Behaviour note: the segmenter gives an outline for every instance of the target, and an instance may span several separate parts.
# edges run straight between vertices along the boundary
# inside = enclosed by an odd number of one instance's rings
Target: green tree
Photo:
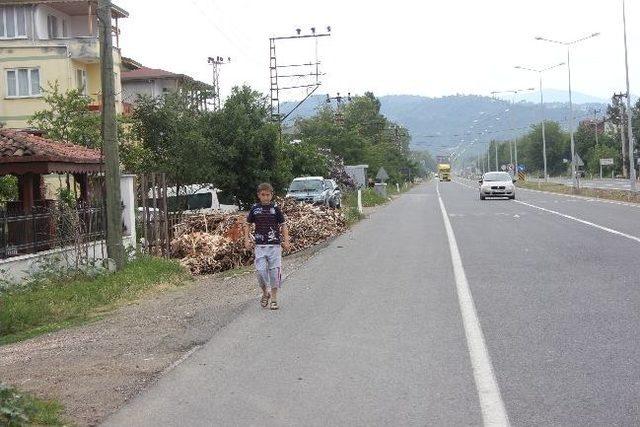
[[[170,180],[178,185],[204,182],[211,177],[210,168],[206,167],[206,154],[202,134],[200,113],[180,93],[168,93],[156,98],[139,97],[131,119],[131,128],[126,143],[122,144],[122,158],[126,168],[133,172],[167,172]]]
[[[233,88],[231,94],[220,111],[203,115],[203,133],[208,154],[206,157],[213,175],[212,180],[223,192],[234,197],[235,202],[245,207],[254,201],[256,186],[263,181],[270,181],[279,192],[287,185],[291,175],[283,158],[286,153],[285,149],[278,141],[278,127],[269,121],[268,108],[265,97],[247,86]]]
[[[6,175],[0,177],[0,203],[13,200],[17,200],[18,196],[18,182],[16,177],[12,175]]]
[[[29,121],[30,125],[44,132],[47,137],[55,140],[66,141],[92,148],[101,147],[101,117],[88,109],[92,99],[77,90],[72,90],[65,93],[60,92],[58,81],[49,84],[49,88],[43,91],[43,99],[47,105],[46,109],[36,112]]]
[[[346,106],[340,106],[335,110],[328,106],[322,107],[314,116],[296,121],[297,137],[305,143],[320,148],[328,148],[333,153],[343,158],[346,164],[369,164],[369,176],[374,178],[380,166],[386,169],[392,183],[402,182],[419,174],[420,165],[413,160],[409,148],[411,138],[407,129],[390,121],[380,113],[380,101],[369,91],[365,96],[353,98]]]

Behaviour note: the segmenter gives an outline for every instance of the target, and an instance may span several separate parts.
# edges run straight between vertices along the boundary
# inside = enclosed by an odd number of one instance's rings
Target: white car
[[[485,200],[486,197],[506,197],[510,199],[515,199],[516,193],[515,184],[516,180],[507,172],[486,172],[479,181],[479,188],[480,200]]]

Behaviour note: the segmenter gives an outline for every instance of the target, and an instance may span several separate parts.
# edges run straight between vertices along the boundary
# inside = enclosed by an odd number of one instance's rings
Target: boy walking
[[[261,183],[257,189],[258,203],[252,206],[247,217],[247,222],[255,225],[254,239],[255,247],[255,266],[259,284],[263,293],[260,304],[265,308],[269,305],[270,309],[278,310],[277,294],[281,286],[281,263],[282,246],[286,251],[290,250],[289,235],[284,216],[279,207],[272,203],[273,189],[269,183]],[[251,250],[252,243],[249,225],[245,229],[245,247]]]

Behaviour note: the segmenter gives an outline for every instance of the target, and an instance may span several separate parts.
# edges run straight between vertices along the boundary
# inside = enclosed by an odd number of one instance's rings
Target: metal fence
[[[14,209],[0,207],[0,259],[34,253],[57,248],[66,247],[103,239],[105,235],[105,211],[103,206],[96,206],[82,205],[72,208],[60,203],[48,203],[47,205],[34,208],[29,214]]]

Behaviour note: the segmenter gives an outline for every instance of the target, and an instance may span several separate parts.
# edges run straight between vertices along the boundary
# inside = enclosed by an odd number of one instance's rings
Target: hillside
[[[505,100],[473,95],[457,95],[435,98],[407,95],[380,96],[382,113],[390,119],[408,128],[413,136],[412,144],[415,149],[426,149],[435,154],[449,147],[459,145],[462,139],[467,142],[479,137],[482,142],[492,138],[499,139],[507,139],[526,132],[531,125],[540,121],[540,104],[522,101],[512,104]],[[545,105],[546,120],[560,121],[564,127],[568,127],[569,113],[568,103],[550,103]],[[325,105],[325,97],[320,95],[312,97],[289,118],[287,122],[291,122],[297,117],[308,117],[319,107]],[[574,105],[576,122],[593,115],[593,110],[606,111],[606,103],[586,103]],[[281,112],[287,112],[296,104],[290,103],[282,103]],[[583,100],[588,96],[582,95]],[[486,130],[485,135],[480,133]]]

